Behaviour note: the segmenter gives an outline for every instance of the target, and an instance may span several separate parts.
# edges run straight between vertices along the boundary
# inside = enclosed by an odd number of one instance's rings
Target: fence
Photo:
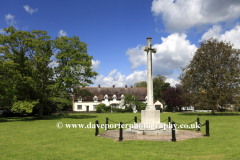
[[[200,127],[205,126],[206,126],[206,135],[204,136],[210,137],[209,130],[209,122],[208,120],[203,124],[200,123],[200,119],[198,117],[196,120],[192,121],[193,122],[186,124],[188,125],[192,124],[196,122],[197,122],[197,128],[199,132],[201,130]],[[172,142],[176,142],[175,125],[176,124],[182,125],[180,124],[182,123],[178,123],[172,120],[171,117],[168,117],[168,118],[160,122],[166,122],[168,119],[168,124],[171,124],[172,122]],[[137,120],[141,121],[141,119],[138,119],[136,115],[133,120],[132,118],[130,121],[129,121],[122,123],[124,122],[119,122],[119,137],[119,141],[122,141],[123,139],[123,132],[122,125],[125,124],[126,124],[133,121],[136,123],[137,123]],[[112,130],[117,128],[118,127],[111,129],[108,128],[109,121],[114,123],[117,124],[118,124],[118,122],[116,122],[112,120],[107,117],[106,118],[105,128],[106,132],[108,130]],[[99,133],[99,123],[97,119],[96,122],[96,128],[95,135],[96,137]]]
[[[200,119],[198,118],[192,122],[187,124],[187,125],[194,124],[192,123],[197,122],[197,126],[198,126],[197,128],[199,132],[201,130],[200,127],[205,126],[206,126],[206,135],[204,136],[210,137],[209,130],[209,122],[207,119],[206,122],[203,124],[200,123]],[[180,123],[177,123],[170,118],[172,117],[168,117],[168,123],[171,123],[172,121],[172,127],[173,125],[172,130],[172,140],[171,138],[172,142],[176,142],[175,128],[175,124],[179,124],[180,126]]]

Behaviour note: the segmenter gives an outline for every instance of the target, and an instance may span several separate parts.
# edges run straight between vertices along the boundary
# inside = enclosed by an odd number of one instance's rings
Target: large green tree
[[[233,46],[228,42],[219,41],[216,39],[211,38],[202,42],[197,50],[194,55],[192,60],[188,66],[182,70],[182,73],[179,78],[183,88],[186,99],[191,102],[191,105],[196,106],[202,107],[204,106],[212,110],[212,114],[214,114],[214,110],[216,109],[217,105],[223,106],[229,103],[234,103],[235,96],[239,93],[240,78],[240,62],[239,57],[240,53],[239,50],[233,49]]]
[[[62,103],[69,104],[69,96],[73,95],[72,90],[73,85],[77,87],[81,86],[84,87],[94,82],[90,80],[98,74],[92,70],[92,56],[87,55],[87,45],[79,40],[79,38],[75,36],[71,37],[58,37],[53,41],[50,36],[48,36],[46,31],[39,31],[33,30],[32,32],[17,30],[12,26],[4,29],[7,35],[0,35],[0,52],[1,56],[0,63],[1,70],[0,74],[1,82],[1,90],[0,88],[1,96],[2,106],[8,106],[10,109],[14,107],[14,111],[22,112],[23,111],[28,112],[30,111],[29,107],[38,106],[38,116],[43,117],[43,111],[51,112],[52,108],[49,104],[58,103]],[[27,109],[23,107],[27,105]],[[8,84],[10,82],[10,89]]]
[[[165,90],[170,87],[170,83],[164,82],[166,81],[166,77],[161,75],[158,75],[154,77],[153,80],[153,92],[155,100],[160,100],[160,101],[164,100],[162,99],[162,95]]]

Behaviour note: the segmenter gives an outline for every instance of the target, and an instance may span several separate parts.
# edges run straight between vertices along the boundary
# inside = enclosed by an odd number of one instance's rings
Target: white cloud
[[[0,34],[4,34],[6,32],[2,30],[4,29],[0,29]]]
[[[236,19],[240,16],[240,0],[174,0],[176,1],[170,0],[153,0],[151,9],[155,17],[161,16],[164,23],[167,31],[183,31],[192,27],[199,26],[205,24],[215,24],[221,22],[230,22]]]
[[[17,23],[16,22],[14,18],[16,16],[10,15],[12,14],[9,14],[5,15],[5,21],[6,21],[8,25],[13,26]]]
[[[93,59],[92,61],[92,69],[95,71],[100,68],[100,61],[98,60],[94,61]]]
[[[135,82],[140,81],[147,81],[147,70],[143,71],[135,71],[129,75],[128,76],[124,75],[123,75],[119,72],[117,72],[117,69],[115,69],[111,71],[107,77],[106,77],[102,75],[98,75],[96,79],[94,82],[95,86],[99,85],[99,84],[103,87],[112,87],[112,85],[115,85],[117,87],[123,87],[127,84],[130,88],[131,84],[133,86]],[[172,85],[170,86],[175,86],[175,84],[179,84],[179,81],[177,81],[172,78],[168,78],[167,77],[166,82],[168,82]]]
[[[171,86],[175,86],[176,84],[180,84],[180,81],[178,80],[176,80],[172,78],[168,78],[167,77],[166,82],[170,83]]]
[[[104,87],[112,87],[110,86],[115,85],[117,87],[123,87],[127,84],[128,86],[133,85],[137,81],[145,81],[147,80],[146,75],[147,77],[147,71],[135,71],[131,74],[129,76],[123,75],[119,72],[117,72],[117,69],[115,69],[111,71],[107,77],[105,77],[102,75],[97,76],[96,80],[93,81],[95,81],[94,83],[96,87],[99,84]]]
[[[111,77],[117,72],[117,69],[113,69],[115,70],[112,70],[109,74],[110,78]]]
[[[127,50],[126,53],[126,55],[129,55],[128,59],[131,64],[131,69],[133,70],[137,68],[139,66],[147,63],[147,59],[146,52],[145,53],[141,51],[141,47],[139,44],[136,48],[132,48]]]
[[[203,35],[201,39],[201,41],[205,39],[208,39],[213,37],[214,38],[218,38],[216,39],[221,40],[229,42],[229,41],[234,44],[234,48],[240,49],[240,38],[239,40],[240,34],[240,26],[238,23],[234,28],[221,34],[222,28],[219,26],[214,26],[211,28],[205,33]]]
[[[172,75],[175,69],[186,66],[192,58],[192,54],[196,51],[197,47],[193,44],[191,46],[190,41],[186,39],[187,35],[186,34],[182,34],[174,33],[165,38],[162,37],[162,43],[153,45],[154,46],[152,47],[157,49],[157,53],[153,54],[152,60],[153,62],[153,75],[162,75],[166,76],[168,75]],[[126,53],[129,57],[129,61],[131,64],[131,69],[137,69],[138,66],[145,65],[147,64],[147,53],[140,50],[140,46],[135,47],[137,48],[128,49]]]
[[[63,36],[67,36],[67,33],[65,31],[61,30],[58,32],[58,36],[60,37]]]
[[[212,29],[211,27],[207,32],[203,34],[201,40],[199,40],[199,42],[204,40],[206,39],[213,38],[211,37],[215,38],[219,38],[216,36],[220,35],[220,34],[222,30],[221,26],[217,25],[214,25]]]
[[[30,13],[32,16],[32,12],[33,13],[38,11],[38,8],[34,9],[28,6],[28,5],[24,5],[26,6],[23,6],[26,12]]]

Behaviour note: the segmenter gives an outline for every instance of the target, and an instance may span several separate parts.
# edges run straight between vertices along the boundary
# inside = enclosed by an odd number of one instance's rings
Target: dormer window
[[[97,96],[94,96],[93,100],[96,101],[98,100]]]
[[[125,97],[122,93],[121,98],[122,99],[126,98]]]
[[[118,98],[117,97],[114,93],[113,98],[114,99]]]
[[[145,98],[146,102],[147,100],[147,95]]]
[[[108,99],[108,95],[106,95],[105,94],[104,99]]]
[[[82,101],[82,98],[81,95],[78,99],[78,101]]]

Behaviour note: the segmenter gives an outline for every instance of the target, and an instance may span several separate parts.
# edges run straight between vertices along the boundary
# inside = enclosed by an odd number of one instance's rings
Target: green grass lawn
[[[106,113],[100,114],[74,114],[66,116],[54,116],[46,117],[42,120],[39,120],[34,117],[0,117],[0,159],[240,159],[240,114],[225,113],[223,114],[219,113],[213,116],[208,113],[161,113],[161,120],[165,120],[169,115],[175,121],[179,123],[190,123],[199,117],[202,124],[208,119],[210,123],[210,137],[198,138],[175,142],[153,141],[126,141],[118,142],[114,140],[102,137],[95,136],[95,129],[65,128],[59,129],[55,126],[58,122],[62,122],[64,124],[83,124],[87,125],[90,122],[94,124],[97,119],[102,125],[105,121],[106,117],[114,121],[119,122],[121,121],[126,122],[132,119],[136,116],[140,118],[140,113]],[[201,128],[201,132],[205,134],[205,126]],[[104,131],[104,129],[100,129],[100,133]]]

